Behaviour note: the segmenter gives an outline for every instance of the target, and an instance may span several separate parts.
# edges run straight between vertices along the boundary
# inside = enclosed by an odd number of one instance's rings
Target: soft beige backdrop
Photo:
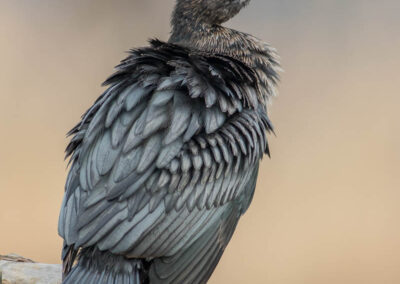
[[[400,284],[400,114],[400,22],[398,1],[338,0],[253,0],[251,5],[228,25],[255,34],[277,47],[281,55],[284,70],[279,96],[271,106],[271,117],[277,130],[277,137],[270,137],[272,159],[265,159],[261,168],[257,191],[251,208],[242,220],[210,283],[325,284]],[[63,160],[63,152],[67,142],[65,134],[102,91],[100,85],[129,48],[144,45],[149,36],[167,40],[173,0],[1,0],[0,8],[0,254],[13,252],[45,262],[58,263],[61,243],[56,231],[58,212],[62,197],[67,164]]]

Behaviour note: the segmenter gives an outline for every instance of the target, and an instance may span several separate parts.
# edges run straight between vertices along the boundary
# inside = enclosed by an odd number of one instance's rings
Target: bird
[[[240,218],[248,209],[253,198],[261,159],[270,153],[267,138],[274,130],[267,111],[271,98],[275,95],[280,73],[279,58],[275,49],[252,35],[222,26],[249,4],[250,0],[176,0],[171,19],[172,30],[168,42],[152,38],[147,46],[133,49],[104,83],[107,88],[82,117],[80,122],[67,134],[72,137],[65,151],[70,163],[58,225],[58,233],[63,239],[62,259],[63,263],[63,283],[114,283],[118,284],[161,283],[205,283],[209,280],[232,236]]]

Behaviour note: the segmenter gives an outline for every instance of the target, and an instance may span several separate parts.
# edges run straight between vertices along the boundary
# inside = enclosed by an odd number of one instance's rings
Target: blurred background
[[[337,0],[252,0],[251,5],[227,25],[254,34],[276,47],[282,57],[283,73],[279,96],[273,102],[270,115],[277,132],[277,137],[270,137],[272,158],[263,160],[257,191],[251,208],[243,218],[210,283],[331,284],[400,284],[400,114],[400,32],[399,1]],[[103,91],[100,85],[130,48],[147,45],[147,38],[168,39],[170,14],[174,0],[73,0],[65,1],[43,0],[1,0],[0,8],[0,254],[15,253],[43,262],[60,263],[61,240],[57,234],[57,221],[63,193],[67,164],[64,160],[64,149],[68,142],[64,134],[77,123],[81,115]]]

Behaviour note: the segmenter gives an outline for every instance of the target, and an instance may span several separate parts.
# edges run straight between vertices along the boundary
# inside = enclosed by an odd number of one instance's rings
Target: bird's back
[[[154,40],[149,47],[132,51],[131,55],[118,66],[116,73],[107,80],[108,89],[85,114],[82,120],[72,131],[73,138],[67,150],[72,157],[72,164],[67,182],[65,196],[59,222],[59,232],[65,241],[64,258],[67,277],[64,283],[75,283],[80,279],[98,279],[104,277],[129,281],[135,275],[142,283],[146,278],[152,283],[205,283],[211,274],[230,239],[240,217],[248,207],[254,191],[259,162],[264,152],[268,152],[266,133],[272,129],[264,108],[257,97],[257,82],[254,72],[243,63],[227,56],[204,53]],[[69,272],[78,250],[80,254],[79,263]]]

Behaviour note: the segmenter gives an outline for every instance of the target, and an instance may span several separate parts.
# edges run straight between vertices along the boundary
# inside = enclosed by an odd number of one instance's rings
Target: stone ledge
[[[57,264],[48,264],[38,263],[26,258],[13,254],[5,256],[0,255],[0,282],[3,284],[61,284],[61,276],[62,270],[61,265]]]

